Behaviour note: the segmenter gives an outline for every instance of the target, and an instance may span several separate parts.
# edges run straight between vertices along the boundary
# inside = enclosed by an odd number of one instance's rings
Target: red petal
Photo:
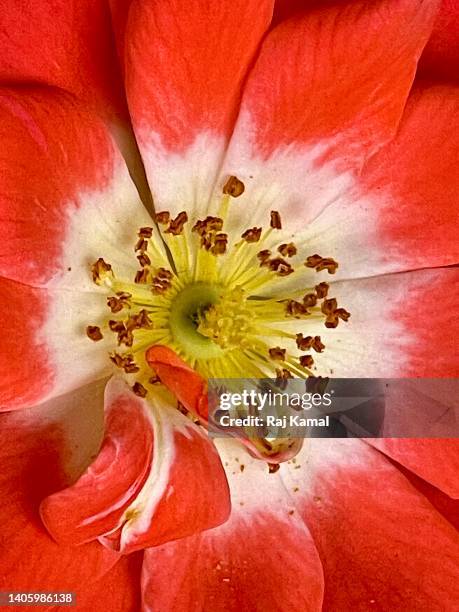
[[[362,160],[371,155],[394,135],[415,73],[416,63],[430,33],[436,10],[436,2],[420,4],[415,0],[381,0],[370,3],[361,1],[323,5],[283,22],[268,35],[245,88],[240,117],[234,138],[253,146],[253,154],[268,158],[279,148],[300,144],[317,145],[316,160],[339,160],[341,168],[358,169]]]
[[[126,63],[128,99],[135,126],[139,134],[141,146],[152,141],[154,134],[166,148],[183,150],[192,144],[197,135],[206,131],[229,135],[236,115],[241,86],[256,49],[271,17],[272,3],[236,0],[223,0],[210,6],[201,0],[189,0],[185,10],[179,1],[159,0],[152,4],[143,0],[131,5],[126,36]]]
[[[217,453],[206,435],[176,410],[158,393],[153,395],[150,403],[135,396],[122,380],[111,379],[106,392],[106,436],[100,454],[84,475],[73,486],[46,499],[41,506],[43,520],[56,540],[76,544],[98,537],[103,544],[125,553],[186,536],[201,530],[211,528],[226,520],[229,512],[229,500],[226,479]]]
[[[307,227],[302,238],[312,253],[327,253],[340,263],[336,278],[353,278],[430,267],[450,265],[459,262],[459,215],[457,207],[457,195],[459,184],[456,162],[459,155],[459,109],[457,88],[450,86],[417,86],[412,90],[397,134],[394,139],[369,160],[363,168],[359,179],[346,185],[344,178],[331,175],[327,186],[326,175],[321,178],[322,194],[312,182],[312,192],[320,206],[311,202],[311,197],[291,200],[285,218],[293,218],[298,224],[297,215],[304,219],[314,211],[321,212]],[[325,167],[311,177],[319,181]],[[322,211],[324,201],[330,202]],[[333,191],[333,180],[337,184]]]
[[[108,337],[97,343],[89,341],[84,331],[87,324],[98,322],[105,303],[103,295],[95,292],[38,289],[19,283],[0,278],[0,307],[5,314],[3,348],[0,357],[0,410],[7,410],[34,405],[110,375],[110,368],[107,353],[113,348]]]
[[[210,196],[237,115],[242,86],[261,39],[271,20],[273,0],[221,0],[210,4],[201,0],[188,0],[185,11],[181,0],[158,0],[152,3],[143,0],[131,4],[124,38],[126,87],[130,111],[155,202],[159,210],[168,209],[174,214],[191,206],[195,203],[205,206]],[[124,20],[117,10],[118,25]]]
[[[174,351],[166,346],[156,345],[148,349],[146,353],[146,360],[166,386],[185,407],[200,417],[206,422],[208,417],[207,392],[207,385],[205,380],[176,355]]]
[[[397,611],[414,610],[453,610],[459,597],[459,542],[456,530],[436,512],[433,508],[384,457],[359,440],[311,440],[303,455],[298,457],[295,465],[283,479],[288,489],[296,487],[301,513],[311,530],[324,566],[325,586],[324,610],[364,610],[373,609]]]
[[[280,22],[293,16],[295,16],[302,11],[312,8],[314,4],[313,0],[309,0],[306,4],[304,0],[276,0],[275,3],[272,23],[272,27],[277,26]]]
[[[0,519],[2,524],[0,562],[1,567],[0,586],[2,591],[11,590],[31,592],[36,591],[77,591],[80,584],[97,580],[113,566],[119,556],[95,543],[73,548],[57,545],[49,536],[42,524],[38,512],[39,503],[44,497],[69,484],[87,465],[99,444],[101,397],[101,386],[97,385],[83,390],[78,394],[64,397],[42,406],[16,413],[0,414],[0,430],[1,434],[0,457],[2,468],[0,476]]]
[[[75,586],[78,612],[92,612],[103,609],[112,612],[138,612],[141,608],[140,594],[141,572],[143,553],[138,553],[121,557],[114,567],[100,579],[91,584],[79,583]],[[64,612],[68,608],[52,608]]]
[[[116,149],[105,124],[76,104],[70,97],[52,90],[22,88],[18,91],[0,91],[0,115],[2,143],[0,194],[0,210],[2,217],[0,232],[1,257],[0,275],[31,285],[63,285],[73,289],[94,288],[90,278],[89,265],[103,255],[113,266],[126,265],[139,224],[151,222],[139,199],[120,154]]]
[[[393,459],[445,493],[451,498],[459,499],[459,439],[404,439],[382,438],[368,441],[374,446]]]
[[[366,245],[374,243],[380,260],[374,267],[381,271],[397,271],[454,264],[459,263],[459,213],[457,209],[457,195],[459,188],[459,177],[457,171],[457,160],[459,156],[459,114],[458,89],[453,87],[417,87],[410,97],[397,137],[370,160],[363,170],[361,178],[364,188],[368,190],[376,215],[376,228],[367,227]],[[347,239],[357,250],[355,257],[359,257],[361,240],[348,233]],[[361,214],[357,207],[355,215]]]
[[[135,396],[126,394],[113,398],[105,407],[105,437],[97,458],[75,484],[46,498],[41,504],[40,512],[43,522],[56,541],[63,544],[79,544],[96,539],[99,535],[114,530],[125,512],[143,486],[150,470],[153,448],[153,431],[143,402]]]
[[[314,544],[307,529],[295,509],[277,474],[269,474],[266,464],[250,458],[243,449],[233,443],[218,446],[225,462],[233,503],[233,510],[229,521],[222,526],[207,532],[145,551],[143,583],[143,602],[147,609],[173,610],[177,612],[187,612],[192,609],[216,612],[238,612],[242,610],[288,610],[292,612],[319,612],[322,608],[323,580],[321,566]]]
[[[94,105],[101,114],[112,116],[123,109],[123,96],[111,31],[110,15],[105,2],[98,0],[79,0],[75,2],[60,0],[49,3],[32,0],[21,2],[14,0],[3,0],[1,10],[0,46],[2,53],[0,64],[0,76],[3,81],[24,83],[33,82],[55,86],[71,92],[81,99]]]
[[[355,278],[422,268],[450,265],[459,262],[459,215],[457,207],[457,195],[459,184],[456,162],[459,155],[459,109],[457,88],[450,86],[417,86],[412,90],[396,136],[364,165],[360,177],[346,182],[346,176],[326,172],[326,165],[308,175],[310,193],[305,199],[297,187],[303,185],[299,172],[301,165],[301,157],[286,158],[283,163],[287,174],[299,179],[296,185],[276,194],[286,207],[284,218],[296,232],[300,222],[314,217],[305,228],[301,238],[311,253],[327,253],[340,263],[336,278]]]
[[[49,391],[52,387],[53,381],[53,369],[47,358],[46,347],[37,339],[45,320],[45,315],[48,309],[46,297],[40,291],[0,278],[0,310],[5,313],[3,346],[0,355],[0,410],[9,409],[15,406],[29,406],[38,403]]]
[[[406,376],[433,378],[459,377],[459,369],[456,340],[458,321],[456,311],[459,296],[459,268],[447,268],[438,270],[424,271],[405,276],[407,280],[411,277],[414,282],[406,287],[409,291],[393,303],[393,319],[402,324],[411,340],[405,347],[406,365],[399,374]],[[434,356],[431,361],[425,358],[428,354]]]
[[[459,5],[457,0],[442,0],[439,12],[435,22],[432,34],[426,47],[421,57],[419,68],[419,72],[422,76],[426,76],[433,79],[447,78],[449,80],[457,82],[459,77]]]

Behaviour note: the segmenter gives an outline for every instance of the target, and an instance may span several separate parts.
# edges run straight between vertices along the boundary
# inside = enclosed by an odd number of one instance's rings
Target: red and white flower
[[[205,391],[207,377],[334,375],[340,377],[455,377],[459,371],[455,343],[459,248],[457,203],[458,91],[449,79],[435,83],[429,70],[436,47],[431,41],[424,72],[430,79],[415,79],[417,65],[439,12],[435,0],[317,3],[272,25],[273,1],[133,0],[129,3],[111,2],[111,15],[103,3],[20,3],[10,0],[0,8],[1,86],[0,294],[4,324],[0,362],[1,452],[2,591],[77,591],[78,609],[142,610],[453,610],[458,597],[458,448],[455,440],[309,440],[300,448],[243,446],[236,441],[211,441],[206,432]],[[454,406],[454,397],[412,398],[439,413]],[[122,81],[110,43],[114,28]]]

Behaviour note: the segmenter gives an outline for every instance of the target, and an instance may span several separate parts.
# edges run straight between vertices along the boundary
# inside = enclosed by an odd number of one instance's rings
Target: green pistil
[[[210,339],[199,333],[197,329],[199,321],[204,312],[219,301],[222,289],[215,285],[199,282],[188,286],[178,293],[172,303],[170,309],[169,327],[174,341],[183,351],[192,356],[199,355],[199,359],[211,359],[222,356],[224,351]]]

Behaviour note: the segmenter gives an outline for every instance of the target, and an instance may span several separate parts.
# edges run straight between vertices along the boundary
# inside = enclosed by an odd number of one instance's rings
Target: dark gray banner
[[[210,379],[208,392],[210,433],[213,437],[288,438],[329,437],[451,438],[459,438],[459,379],[329,379],[320,378],[278,380],[272,379]]]

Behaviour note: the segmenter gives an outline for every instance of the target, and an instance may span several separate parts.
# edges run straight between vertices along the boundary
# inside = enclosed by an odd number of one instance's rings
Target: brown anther
[[[315,336],[312,343],[312,347],[315,351],[320,353],[325,349],[325,345],[322,342],[320,336]]]
[[[96,342],[101,340],[102,338],[103,340],[103,335],[99,327],[97,326],[91,326],[91,325],[86,327],[86,333],[88,337],[92,340]]]
[[[291,379],[294,377],[293,376],[289,370],[285,368],[281,369],[276,369],[276,376],[277,380],[284,380]]]
[[[170,217],[170,213],[167,211],[161,211],[163,212],[155,213],[154,215],[155,222],[161,225],[165,225],[169,223]]]
[[[169,226],[166,232],[172,234],[176,236],[182,234],[185,223],[188,221],[188,216],[186,212],[182,210],[176,217],[176,218],[170,221]]]
[[[132,327],[130,327],[122,321],[114,321],[112,320],[108,322],[109,329],[118,335],[118,345],[124,344],[127,346],[132,346],[134,342],[134,337],[131,332]],[[128,323],[130,319],[129,317]]]
[[[153,228],[151,227],[143,227],[139,229],[138,235],[139,237],[146,238],[148,239],[152,237],[153,232]]]
[[[215,255],[219,255],[225,253],[227,247],[228,239],[228,234],[220,233],[215,236],[215,240],[214,245],[210,248],[211,253]]]
[[[260,262],[260,266],[267,265],[271,254],[271,250],[266,249],[257,253],[257,257],[261,263]]]
[[[151,261],[149,257],[146,253],[142,253],[142,254],[137,256],[137,258],[141,266],[143,267],[147,266],[151,264]]]
[[[140,383],[136,381],[132,387],[133,392],[137,395],[142,398],[146,397],[147,393],[147,391],[144,386]]]
[[[139,329],[140,327],[138,319],[138,315],[134,314],[134,315],[129,316],[125,323],[125,328],[131,332],[134,330]]]
[[[137,329],[150,329],[152,325],[152,321],[150,319],[146,310],[142,309],[138,314],[132,315],[128,318],[125,324],[126,329],[131,331]]]
[[[297,249],[293,242],[289,242],[291,243],[287,243],[281,244],[278,248],[278,252],[285,257],[292,257],[297,253]]]
[[[159,267],[157,273],[157,277],[163,280],[171,280],[173,276],[172,272],[165,268]]]
[[[282,258],[275,258],[268,261],[267,264],[270,270],[276,272],[280,276],[286,276],[294,272],[294,270],[292,266]]]
[[[307,307],[314,307],[317,303],[317,297],[315,293],[308,293],[310,294],[306,294],[303,298],[303,304]]]
[[[259,241],[261,236],[262,230],[262,228],[252,227],[254,228],[248,229],[241,235],[241,238],[247,242],[248,243],[254,243]]]
[[[134,250],[144,252],[146,249],[147,251],[148,244],[147,239],[146,241],[143,237],[139,238],[135,246]]]
[[[152,322],[148,315],[149,313],[144,309],[143,309],[139,311],[139,312],[135,317],[137,323],[137,327],[143,329],[150,329],[152,326]]]
[[[314,340],[312,336],[310,336],[304,337],[302,333],[297,333],[296,336],[296,344],[299,350],[304,351],[309,350],[313,345]]]
[[[151,289],[153,293],[158,294],[162,294],[166,292],[170,287],[171,286],[169,282],[165,280],[157,279],[156,276],[153,280],[152,287]]]
[[[335,273],[337,269],[339,264],[334,259],[330,258],[325,258],[317,265],[316,270],[318,272],[325,270],[327,270],[329,274],[333,274]]]
[[[322,282],[315,286],[315,290],[318,298],[321,299],[327,296],[329,288],[329,286],[326,282]]]
[[[223,227],[223,220],[218,217],[208,216],[203,220],[198,220],[192,228],[192,231],[197,233],[202,236],[210,232],[216,232],[220,231]]]
[[[310,256],[308,256],[304,264],[306,267],[311,268],[316,268],[323,260],[323,259],[320,255],[316,254]]]
[[[270,474],[275,473],[280,469],[280,464],[278,463],[268,463],[268,470]]]
[[[343,308],[337,308],[334,314],[344,321],[349,321],[347,320],[351,317],[350,313]]]
[[[148,280],[149,273],[147,269],[143,268],[142,270],[137,271],[136,276],[135,274],[134,282],[137,284],[146,284]]]
[[[338,326],[339,320],[335,313],[331,313],[326,317],[325,326],[328,328],[335,328]]]
[[[271,211],[270,214],[270,227],[274,229],[282,229],[282,224],[280,215],[278,211]]]
[[[323,314],[328,315],[333,314],[335,311],[337,307],[337,301],[334,297],[329,299],[325,299],[322,304],[321,306],[321,310]]]
[[[112,266],[105,262],[103,258],[99,258],[96,262],[92,264],[91,269],[93,281],[94,282],[99,285],[102,284],[105,277],[109,276],[113,277]]]
[[[152,278],[152,289],[153,293],[162,294],[170,288],[171,284],[171,280],[173,276],[172,272],[164,268],[159,267],[156,275]]]
[[[125,328],[119,330],[118,333],[118,345],[124,344],[126,346],[131,347],[133,344],[134,338],[131,330],[124,327]]]
[[[303,304],[294,300],[287,300],[286,305],[286,313],[291,316],[293,316],[297,318],[301,318],[301,316],[309,314],[307,310]]]
[[[160,384],[161,381],[159,377],[158,376],[154,376],[150,378],[149,377],[148,382],[153,385]]]
[[[285,360],[286,350],[279,347],[274,347],[269,349],[269,355],[271,359],[278,361],[283,361]]]
[[[117,298],[113,297],[109,297],[108,299],[107,297],[107,304],[109,307],[112,313],[116,313],[121,311],[123,308],[123,302]]]
[[[245,184],[235,176],[230,176],[226,182],[223,188],[223,194],[236,198],[243,194],[245,190]]]
[[[118,367],[124,370],[124,372],[129,374],[138,372],[140,368],[134,361],[132,355],[121,355],[115,352],[109,355],[110,360]]]
[[[122,292],[118,292],[116,297],[110,296],[112,297],[107,298],[107,303],[112,313],[116,313],[121,311],[124,307],[129,308],[129,299],[132,297],[130,293]]]
[[[123,356],[115,352],[109,355],[110,360],[118,367],[121,368],[123,368],[124,360]]]
[[[312,366],[314,362],[314,360],[312,356],[310,355],[301,355],[299,359],[301,366],[305,367],[307,368]]]
[[[123,321],[109,320],[108,324],[111,331],[117,333],[118,333],[125,330],[125,326]]]

